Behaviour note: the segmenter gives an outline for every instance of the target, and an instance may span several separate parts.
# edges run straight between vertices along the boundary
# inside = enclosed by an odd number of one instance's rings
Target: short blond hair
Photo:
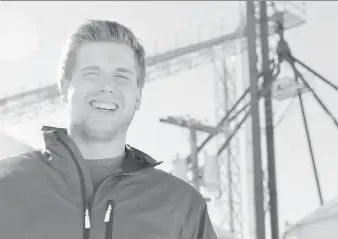
[[[137,83],[139,88],[143,89],[145,82],[146,67],[145,58],[145,51],[142,45],[131,30],[125,26],[114,21],[102,20],[88,20],[79,26],[70,37],[62,55],[58,71],[58,77],[57,82],[61,95],[67,95],[66,88],[67,90],[71,80],[71,76],[75,63],[77,50],[82,43],[87,42],[113,41],[124,44],[132,48],[135,53],[135,57],[138,70],[138,76]]]

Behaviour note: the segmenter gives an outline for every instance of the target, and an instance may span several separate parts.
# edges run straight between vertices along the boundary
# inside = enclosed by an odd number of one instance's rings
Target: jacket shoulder
[[[180,228],[178,238],[183,239],[183,238],[214,239],[218,239],[214,231],[208,212],[207,202],[200,192],[191,185],[183,180],[177,177],[159,169],[152,170],[154,180],[156,180],[157,194],[165,197],[167,202],[171,205],[176,205],[174,206],[179,212],[179,217],[177,218],[177,222]]]
[[[206,202],[204,198],[200,192],[195,188],[187,182],[171,174],[160,169],[154,169],[153,172],[155,180],[159,183],[163,189],[166,189],[171,192],[169,193],[178,199],[182,204],[182,200],[183,200],[190,203],[193,207],[196,206],[201,206],[205,204]]]
[[[40,168],[38,166],[45,160],[47,155],[41,151],[39,150],[36,150],[24,153],[3,158],[0,158],[0,180],[10,177],[21,175],[32,172],[33,170],[35,171]]]
[[[41,162],[40,157],[42,157],[42,153],[38,151],[33,151],[25,153],[3,158],[0,159],[0,216],[0,224],[1,238],[25,238],[24,233],[28,230],[27,226],[26,215],[30,213],[30,203],[35,200],[33,198],[36,191],[39,190],[38,186],[41,179],[37,173],[41,171]],[[17,230],[19,226],[20,230]]]

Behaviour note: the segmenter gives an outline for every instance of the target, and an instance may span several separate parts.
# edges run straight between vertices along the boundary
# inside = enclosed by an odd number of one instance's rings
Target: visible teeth
[[[118,108],[116,104],[112,103],[110,103],[99,101],[93,101],[92,100],[91,105],[94,107],[98,109],[106,110],[110,110],[112,111],[117,109]]]

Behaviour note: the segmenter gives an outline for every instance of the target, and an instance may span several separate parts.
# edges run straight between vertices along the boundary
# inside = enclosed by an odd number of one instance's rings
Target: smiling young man
[[[217,239],[210,221],[205,200],[194,188],[177,178],[155,168],[159,163],[148,155],[126,144],[127,131],[135,113],[140,108],[142,92],[145,80],[145,51],[134,35],[128,28],[116,22],[96,20],[90,20],[79,26],[70,38],[62,59],[58,81],[61,97],[68,111],[68,125],[67,129],[44,126],[43,130],[46,151],[36,151],[0,160],[0,237],[11,239],[58,239],[63,238],[88,239]]]

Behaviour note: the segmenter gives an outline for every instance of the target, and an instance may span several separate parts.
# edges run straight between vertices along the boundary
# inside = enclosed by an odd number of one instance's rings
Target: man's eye
[[[125,76],[121,75],[117,75],[116,77],[121,79],[128,80],[129,80],[129,78]]]
[[[84,73],[84,76],[95,76],[100,75],[98,73],[90,72],[86,73]]]

